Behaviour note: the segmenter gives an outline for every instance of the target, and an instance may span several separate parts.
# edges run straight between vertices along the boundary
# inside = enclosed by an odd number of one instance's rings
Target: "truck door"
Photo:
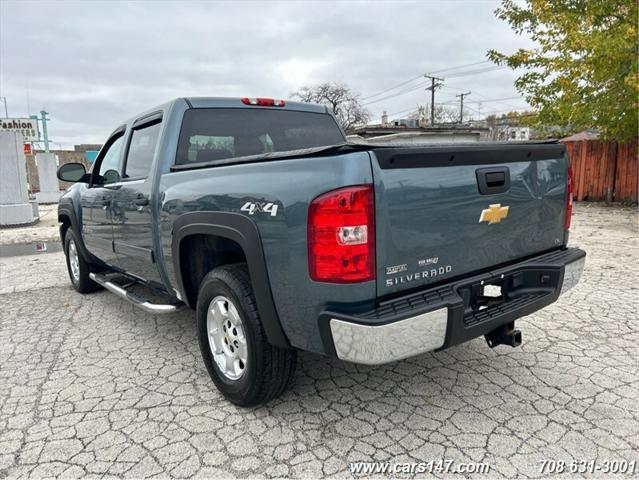
[[[113,247],[112,213],[112,201],[113,195],[116,191],[120,177],[119,173],[121,164],[125,127],[117,129],[107,141],[95,161],[90,185],[81,193],[82,225],[82,235],[85,246],[94,255],[107,264],[115,265],[116,259]]]
[[[143,117],[133,124],[125,156],[121,182],[113,197],[114,220],[113,225],[113,239],[119,267],[128,273],[149,281],[161,282],[153,250],[153,211],[151,201],[152,180],[150,174],[161,127],[161,114]]]

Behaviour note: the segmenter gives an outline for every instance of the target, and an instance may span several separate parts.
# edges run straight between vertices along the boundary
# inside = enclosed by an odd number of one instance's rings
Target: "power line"
[[[519,97],[489,98],[479,92],[473,91],[473,95],[477,95],[483,97],[482,100],[470,100],[468,101],[464,99],[464,104],[463,108],[471,110],[481,115],[481,111],[478,109],[472,108],[469,104],[491,103],[492,102],[509,107],[509,108],[501,110],[490,110],[487,114],[497,111],[498,112],[515,111],[519,109],[526,109],[530,107],[519,107],[512,105],[501,103],[502,100],[511,100],[509,99],[524,101],[526,99]],[[460,98],[460,94],[456,96],[437,103],[439,106],[449,106],[458,102],[457,98]],[[415,111],[417,109],[411,108],[396,112],[388,113],[389,116],[397,115],[402,113]],[[450,89],[454,89],[455,88],[440,84],[438,87]],[[415,90],[420,87],[412,88],[411,91]],[[422,85],[428,83],[423,81]]]
[[[477,95],[483,99],[484,99],[496,102],[494,103],[498,103],[501,105],[508,106],[513,108],[517,108],[516,106],[506,102],[498,102],[494,99],[490,99],[485,95],[475,90],[474,89],[474,94]],[[464,91],[467,89],[452,85],[447,84],[449,85],[444,86],[443,88],[460,91]],[[475,103],[479,103],[486,100],[479,100]],[[526,100],[520,97],[517,97],[517,99]],[[515,99],[515,97],[512,98]]]
[[[489,115],[501,113],[508,112],[529,111],[531,109],[528,107],[520,107],[522,108],[509,109],[495,110],[491,110],[486,114]],[[534,113],[530,115],[533,115],[537,113]]]
[[[398,91],[389,95],[364,103],[363,106],[369,105],[375,103],[385,100],[414,91],[427,84],[423,82],[410,87]],[[449,76],[455,78],[474,74],[474,75],[482,73],[504,69],[510,67],[491,67],[487,69],[483,69],[464,72],[460,72],[459,74],[456,74]],[[373,95],[366,98],[371,98],[377,95]],[[429,77],[427,74],[426,76],[428,79]]]
[[[495,115],[502,113],[510,112],[514,112],[518,113],[521,111],[526,112],[530,110],[526,106],[521,108],[515,108],[500,110],[491,110],[483,114],[484,119],[491,115]],[[521,117],[535,116],[537,114],[534,112],[532,113],[520,114],[520,118]],[[481,120],[481,112],[478,110],[467,106],[467,108],[479,114]]]
[[[457,103],[457,99],[454,97],[450,98],[450,97],[444,101],[440,102],[437,103],[440,105],[449,105],[455,103]]]
[[[516,96],[514,97],[508,97],[492,99],[486,99],[470,101],[470,103],[475,103],[494,102],[498,102],[504,100],[526,100],[522,97],[520,96]]]
[[[362,100],[366,100],[380,95],[405,85],[419,79],[423,78],[421,74],[418,76],[413,78],[409,80],[383,90],[372,95],[366,96],[368,97],[363,97]]]
[[[387,113],[388,116],[395,115],[410,112],[408,113],[417,112],[417,108],[412,107],[407,109],[395,112],[393,112],[389,114]]]
[[[363,106],[366,106],[375,103],[401,95],[417,90],[426,85],[429,82],[422,82],[406,89],[401,90],[390,95],[364,103]]]
[[[489,60],[483,60],[485,61],[476,62],[457,66],[429,72],[431,74],[439,73],[448,71],[452,70],[456,70],[462,68],[478,65],[485,63],[492,62]]]
[[[495,66],[479,69],[454,73],[447,75],[447,78],[456,78],[464,76],[473,75],[505,69],[511,67],[505,66]]]
[[[408,84],[423,77],[421,74],[408,80],[395,85],[391,87],[385,89],[373,94],[364,97],[360,100],[367,100],[378,96]],[[431,72],[428,73],[431,74],[454,70],[482,64],[491,62],[489,60],[482,60],[484,61],[470,63],[442,69]]]
[[[526,111],[530,109],[527,107],[523,107],[519,108],[513,108],[501,110],[491,110],[484,114],[484,118],[491,115],[507,112],[511,112]],[[396,115],[403,114],[408,112],[411,113],[415,112],[416,113],[419,109],[411,107],[411,108],[406,109],[385,114],[389,117],[389,118]],[[472,111],[482,116],[481,111],[475,108],[465,105],[464,108]],[[438,103],[438,105],[450,105],[458,100],[448,100],[450,101]],[[381,115],[380,117],[376,117],[369,122],[373,124],[375,120],[381,119]],[[533,116],[537,113],[529,113],[531,114],[521,115],[522,116]]]
[[[362,105],[366,106],[376,104],[409,93],[416,91],[425,86],[429,85],[426,89],[431,91],[431,122],[433,121],[434,107],[434,90],[438,88],[445,88],[459,91],[463,93],[467,90],[453,85],[443,85],[443,78],[437,78],[438,83],[436,86],[431,74],[441,72],[451,72],[445,77],[450,78],[456,78],[502,70],[510,67],[492,65],[479,68],[468,69],[468,67],[490,63],[489,59],[484,61],[450,67],[434,71],[429,74],[424,75],[429,81],[413,83],[421,77],[415,77],[395,85],[363,98],[363,100],[369,100]],[[518,107],[509,103],[499,103],[510,100],[515,101],[526,101],[521,96],[511,97],[489,98],[485,95],[473,90],[474,94],[482,99],[466,102],[479,105],[479,110],[476,110],[467,105],[465,107],[481,114],[481,103],[487,103],[494,102],[505,107],[509,107],[507,111],[512,111],[517,109]],[[453,103],[457,100],[451,100],[440,102],[441,105],[448,105]],[[392,113],[389,115],[396,115],[405,112],[414,110],[412,109],[406,109],[399,112]],[[463,108],[460,104],[460,110]]]

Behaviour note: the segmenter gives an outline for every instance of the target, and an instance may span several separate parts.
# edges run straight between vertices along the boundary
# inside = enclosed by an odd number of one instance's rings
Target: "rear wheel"
[[[196,311],[199,343],[204,362],[211,378],[223,395],[232,402],[241,406],[252,406],[264,403],[282,394],[292,382],[297,362],[297,355],[295,351],[272,346],[268,341],[261,322],[250,283],[248,270],[246,264],[233,264],[214,269],[205,276],[200,287]]]
[[[91,270],[91,266],[84,259],[80,253],[78,247],[78,241],[76,236],[70,227],[65,234],[65,250],[67,269],[72,285],[77,292],[82,293],[89,293],[99,289],[101,287],[89,278],[89,274]]]

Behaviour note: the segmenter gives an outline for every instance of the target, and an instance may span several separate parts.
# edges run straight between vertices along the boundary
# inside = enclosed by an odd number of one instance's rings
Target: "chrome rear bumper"
[[[413,317],[383,325],[361,325],[333,318],[330,322],[330,326],[338,358],[356,363],[367,364],[381,364],[403,359],[439,348],[443,346],[445,339],[448,320],[448,308],[443,308]]]
[[[562,295],[574,287],[579,281],[582,275],[585,264],[585,256],[580,259],[566,265],[564,269],[564,273],[562,287],[560,293]]]

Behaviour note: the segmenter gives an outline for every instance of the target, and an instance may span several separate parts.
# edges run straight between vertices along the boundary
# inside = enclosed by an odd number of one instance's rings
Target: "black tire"
[[[205,276],[201,283],[198,295],[196,313],[199,344],[204,362],[211,378],[221,393],[234,404],[245,407],[262,404],[281,395],[292,383],[297,363],[297,351],[272,346],[268,341],[260,319],[250,282],[249,273],[246,264],[231,264],[214,269]],[[222,372],[214,359],[209,342],[207,327],[207,315],[210,303],[218,296],[224,296],[233,303],[241,319],[247,348],[247,362],[242,375],[236,380],[231,380]]]
[[[86,262],[78,249],[78,240],[75,234],[70,227],[67,231],[65,236],[64,249],[68,274],[74,289],[80,293],[91,293],[101,288],[100,285],[94,282],[89,278],[89,274],[92,270],[91,265]],[[69,252],[75,245],[75,250],[77,253],[77,264],[79,271],[77,276],[75,276],[72,270]]]

